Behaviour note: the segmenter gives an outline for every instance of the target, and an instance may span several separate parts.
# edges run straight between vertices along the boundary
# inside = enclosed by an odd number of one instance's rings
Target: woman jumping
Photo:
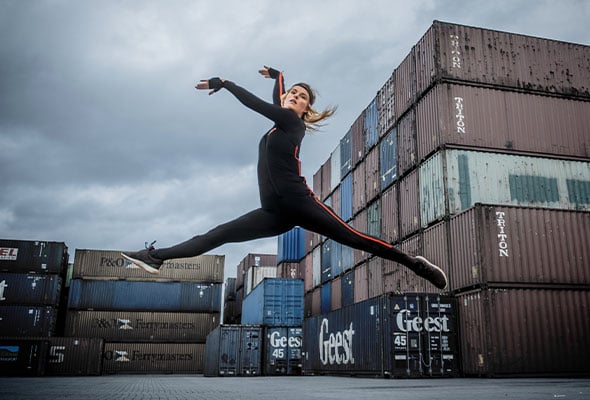
[[[150,273],[157,274],[165,260],[197,256],[226,243],[239,242],[279,235],[297,226],[330,238],[340,243],[402,264],[440,289],[447,288],[447,277],[441,269],[423,257],[405,254],[390,244],[377,238],[355,230],[340,218],[332,209],[321,202],[307,185],[301,171],[299,157],[300,147],[307,129],[314,129],[319,122],[331,116],[335,110],[329,109],[319,112],[311,108],[315,100],[314,90],[307,83],[297,83],[285,92],[283,76],[279,71],[265,66],[260,72],[264,77],[274,79],[273,104],[264,101],[233,82],[217,78],[202,80],[196,85],[196,89],[209,89],[211,95],[223,88],[229,91],[243,104],[274,122],[274,126],[263,135],[259,143],[259,152],[257,170],[261,207],[234,220],[218,226],[208,232],[171,247],[156,249],[151,245],[142,251],[121,253],[127,260]]]

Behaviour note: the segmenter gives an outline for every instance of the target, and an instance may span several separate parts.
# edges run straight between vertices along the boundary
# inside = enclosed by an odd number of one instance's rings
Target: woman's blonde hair
[[[308,110],[304,113],[302,117],[307,128],[312,131],[316,131],[324,125],[320,123],[321,121],[328,118],[334,114],[336,110],[336,107],[329,107],[323,111],[319,111],[315,110],[312,106],[313,102],[315,101],[316,95],[315,91],[308,85],[303,83],[299,83],[294,85],[285,93],[281,97],[281,103],[294,86],[302,86],[310,94]]]

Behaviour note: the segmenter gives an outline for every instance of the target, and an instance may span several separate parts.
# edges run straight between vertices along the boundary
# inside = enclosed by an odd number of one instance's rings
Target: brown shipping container
[[[203,373],[205,348],[205,344],[185,343],[181,344],[161,343],[105,343],[103,359],[103,374],[199,374]]]
[[[321,315],[321,287],[317,286],[319,287],[314,288],[312,292],[311,291],[312,296],[311,307],[311,316]]]
[[[398,176],[402,176],[407,171],[416,165],[418,156],[417,153],[416,120],[416,113],[413,107],[399,122],[397,126],[397,153],[398,157],[397,161],[398,169]]]
[[[473,285],[494,283],[561,284],[590,285],[590,212],[504,206],[490,206],[480,204],[454,217],[448,222],[451,247],[451,269],[449,274],[451,290],[456,290]],[[441,236],[446,234],[441,231]]]
[[[352,168],[356,165],[364,158],[365,152],[364,123],[365,125],[365,114],[363,111],[357,118],[353,124],[351,128],[352,152]]]
[[[590,313],[590,290],[556,290],[533,288],[491,288],[477,290],[457,295],[461,337],[460,342],[463,374],[493,377],[505,375],[558,375],[589,374],[588,362],[590,358],[590,321],[587,317]]]
[[[395,96],[394,101],[395,115],[397,119],[401,118],[406,110],[413,104],[416,99],[416,63],[414,57],[414,48],[413,48],[398,67],[394,70],[394,84],[395,82],[394,92]]]
[[[367,233],[367,209],[365,208],[358,213],[353,219],[351,226],[362,233]],[[354,264],[356,265],[366,260],[370,255],[370,254],[362,250],[354,249]]]
[[[101,337],[108,341],[125,342],[187,342],[204,343],[207,335],[220,324],[219,313],[193,313],[141,312],[109,311],[75,311],[71,310],[66,313],[65,336],[92,337]]]
[[[146,280],[203,282],[214,283],[224,283],[224,255],[205,255],[189,258],[184,258],[165,261],[158,275],[148,273],[124,259],[121,255],[121,251],[109,250],[98,250],[76,249],[73,270],[73,279],[99,279]]]
[[[393,72],[382,88],[378,92],[377,99],[378,103],[378,127],[379,137],[385,136],[393,127],[396,120],[394,104],[395,94],[394,87],[395,75]]]
[[[341,207],[341,192],[342,194],[341,186],[338,186],[334,191],[330,199],[331,199],[331,207],[338,215],[342,213],[340,213]]]
[[[400,237],[406,237],[415,232],[419,229],[421,224],[420,215],[420,202],[419,177],[419,171],[416,169],[400,180],[399,189],[399,204],[400,226]]]
[[[367,270],[368,292],[368,298],[372,298],[380,295],[384,293],[383,282],[383,259],[379,257],[372,257],[367,263]]]
[[[429,88],[432,83],[441,79],[449,79],[466,81],[483,84],[570,95],[590,97],[590,46],[466,26],[435,21],[429,29],[416,45],[412,52],[415,57],[417,92],[418,96]]]
[[[381,239],[391,243],[396,242],[399,238],[399,215],[398,210],[399,206],[398,193],[398,185],[394,184],[383,193],[381,199],[381,214],[382,232]]]
[[[366,162],[362,161],[364,162],[359,163],[353,171],[352,180],[352,193],[353,197],[352,201],[353,211],[353,216],[359,211],[366,206],[366,167]]]
[[[322,165],[320,170],[321,172],[321,199],[325,200],[330,195],[331,191],[331,161],[330,156],[327,161]]]
[[[237,265],[236,270],[237,270],[236,275],[236,290],[244,287],[244,280],[246,271],[245,266],[245,261],[243,260]]]
[[[304,288],[305,294],[312,290],[313,286],[313,257],[310,251],[304,258],[302,262],[304,263]]]
[[[304,317],[306,318],[312,316],[312,311],[313,305],[312,307],[313,299],[313,292],[306,292],[304,296]]]
[[[297,262],[283,262],[278,265],[277,278],[285,278],[300,279],[304,279],[304,273],[302,273],[304,266],[304,262],[302,259],[301,263]]]
[[[367,264],[368,263],[364,262],[354,268],[354,302],[357,303],[368,299],[368,294],[369,290]]]
[[[313,192],[319,197],[321,197],[322,193],[322,171],[321,167],[313,174],[312,183]],[[323,200],[323,198],[320,199]]]
[[[449,242],[451,243],[454,249],[463,249],[466,247],[460,242],[450,241],[449,228],[448,222],[444,221],[436,224],[424,230],[422,235],[423,243],[422,255],[426,258],[434,263],[447,273],[447,277],[453,273],[450,262],[450,247]]]
[[[342,307],[342,291],[341,287],[342,283],[341,276],[338,276],[331,281],[331,311],[338,309]]]
[[[590,157],[590,125],[587,120],[590,113],[590,101],[583,101],[480,87],[451,84],[437,84],[417,103],[416,110],[417,116],[418,158],[422,159],[443,144],[451,144],[504,150],[583,157]],[[400,149],[399,153],[401,170],[404,152],[400,133]]]
[[[372,150],[369,151],[365,160],[366,178],[366,201],[367,203],[374,199],[379,193],[381,185],[380,180],[379,156],[380,156],[379,150],[379,146],[375,146]]]

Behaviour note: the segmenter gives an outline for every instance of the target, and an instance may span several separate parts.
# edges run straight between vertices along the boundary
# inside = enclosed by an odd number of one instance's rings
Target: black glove
[[[277,79],[279,77],[280,71],[275,69],[271,67],[268,67],[269,76],[273,79]]]
[[[220,78],[216,77],[212,78],[211,77],[208,81],[209,88],[213,90],[209,93],[212,94],[218,91],[225,86],[224,85],[223,81]]]

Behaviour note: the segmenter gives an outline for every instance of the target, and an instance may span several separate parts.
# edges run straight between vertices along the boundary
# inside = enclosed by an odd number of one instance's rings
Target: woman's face
[[[291,88],[284,99],[282,106],[283,108],[287,108],[292,110],[301,118],[303,114],[308,110],[310,98],[308,93],[303,87],[295,85]]]

